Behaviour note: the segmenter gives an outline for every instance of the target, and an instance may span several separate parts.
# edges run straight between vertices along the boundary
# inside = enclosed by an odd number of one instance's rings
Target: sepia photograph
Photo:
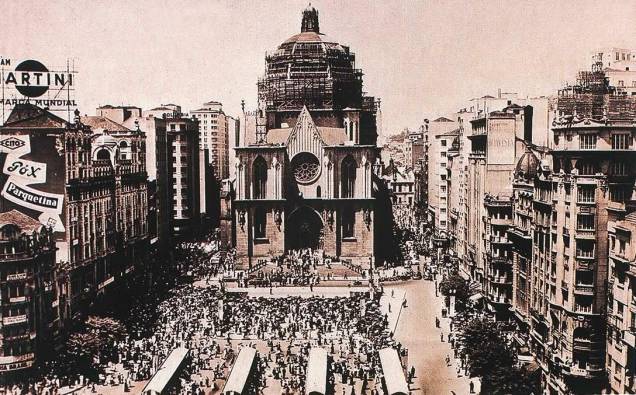
[[[636,3],[632,0],[133,0],[2,0],[0,22],[0,200],[0,395],[549,395],[636,394]]]

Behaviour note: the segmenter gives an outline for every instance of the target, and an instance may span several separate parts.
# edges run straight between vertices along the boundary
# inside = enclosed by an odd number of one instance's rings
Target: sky
[[[605,47],[636,48],[636,1],[624,1],[478,1],[373,1],[313,0],[312,5],[319,10],[321,32],[350,47],[356,54],[358,67],[364,69],[364,90],[382,101],[383,131],[388,134],[397,133],[404,127],[417,128],[424,118],[463,108],[467,100],[488,94],[496,95],[498,89],[530,96],[554,94],[565,82],[574,80],[577,70],[588,67],[593,50]],[[12,59],[36,59],[48,66],[65,65],[68,58],[74,59],[78,73],[76,98],[82,114],[93,114],[98,105],[135,105],[146,109],[167,103],[181,104],[184,111],[193,110],[209,99],[221,101],[227,114],[239,115],[241,99],[245,99],[247,109],[256,108],[256,79],[264,73],[264,54],[300,31],[301,13],[308,1],[296,0],[274,1],[134,0],[3,0],[0,48],[0,57]]]

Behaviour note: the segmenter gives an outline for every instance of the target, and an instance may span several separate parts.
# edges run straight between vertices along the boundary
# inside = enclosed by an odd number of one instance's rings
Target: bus
[[[151,379],[146,385],[142,391],[142,395],[160,395],[170,393],[178,385],[179,379],[179,375],[187,364],[189,352],[188,348],[177,348],[171,351],[171,352]]]
[[[306,380],[305,389],[306,395],[326,395],[327,393],[328,356],[327,351],[322,348],[314,347],[310,349],[307,369],[306,374]]]
[[[397,350],[390,348],[385,348],[379,351],[381,366],[383,374],[383,384],[384,390],[387,395],[409,395],[409,389]]]
[[[249,347],[242,347],[233,365],[222,393],[225,395],[246,395],[254,393],[253,385],[259,383],[255,373],[256,367],[256,349]]]

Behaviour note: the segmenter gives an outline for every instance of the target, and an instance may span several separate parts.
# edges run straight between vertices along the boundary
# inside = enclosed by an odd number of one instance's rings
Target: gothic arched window
[[[266,199],[267,177],[267,164],[263,157],[259,156],[256,159],[253,164],[253,199]]]
[[[357,163],[354,158],[350,155],[346,156],[341,163],[341,184],[342,198],[353,198],[355,195],[355,183],[356,177]]]

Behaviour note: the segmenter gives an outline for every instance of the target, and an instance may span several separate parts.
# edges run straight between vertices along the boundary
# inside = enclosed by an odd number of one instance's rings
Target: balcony
[[[606,374],[605,368],[598,365],[590,365],[584,368],[576,366],[571,366],[563,365],[563,370],[564,374],[575,377],[584,378],[595,378],[600,377]]]
[[[596,234],[595,230],[591,230],[577,229],[575,233],[575,238],[580,239],[595,240],[596,238]]]
[[[508,276],[490,276],[493,283],[503,285],[511,285],[512,283],[512,279],[507,277]]]
[[[593,312],[592,305],[584,305],[576,304],[575,307],[575,311],[576,313],[585,314],[593,314]]]
[[[492,303],[495,304],[503,304],[507,305],[511,304],[511,300],[504,296],[502,296],[493,295],[487,299]]]
[[[501,218],[495,218],[489,217],[489,220],[492,225],[499,226],[508,226],[512,225],[512,222],[510,218],[505,218],[507,219]]]
[[[507,257],[503,256],[499,256],[493,255],[489,253],[488,256],[488,260],[493,264],[505,264],[509,263],[509,261]]]
[[[491,235],[490,238],[490,242],[496,244],[511,244],[513,243],[504,236],[495,236]]]
[[[590,284],[576,284],[574,290],[575,294],[590,295],[594,295],[594,285]]]
[[[594,268],[594,262],[589,260],[576,260],[576,266],[577,270],[593,270]]]

